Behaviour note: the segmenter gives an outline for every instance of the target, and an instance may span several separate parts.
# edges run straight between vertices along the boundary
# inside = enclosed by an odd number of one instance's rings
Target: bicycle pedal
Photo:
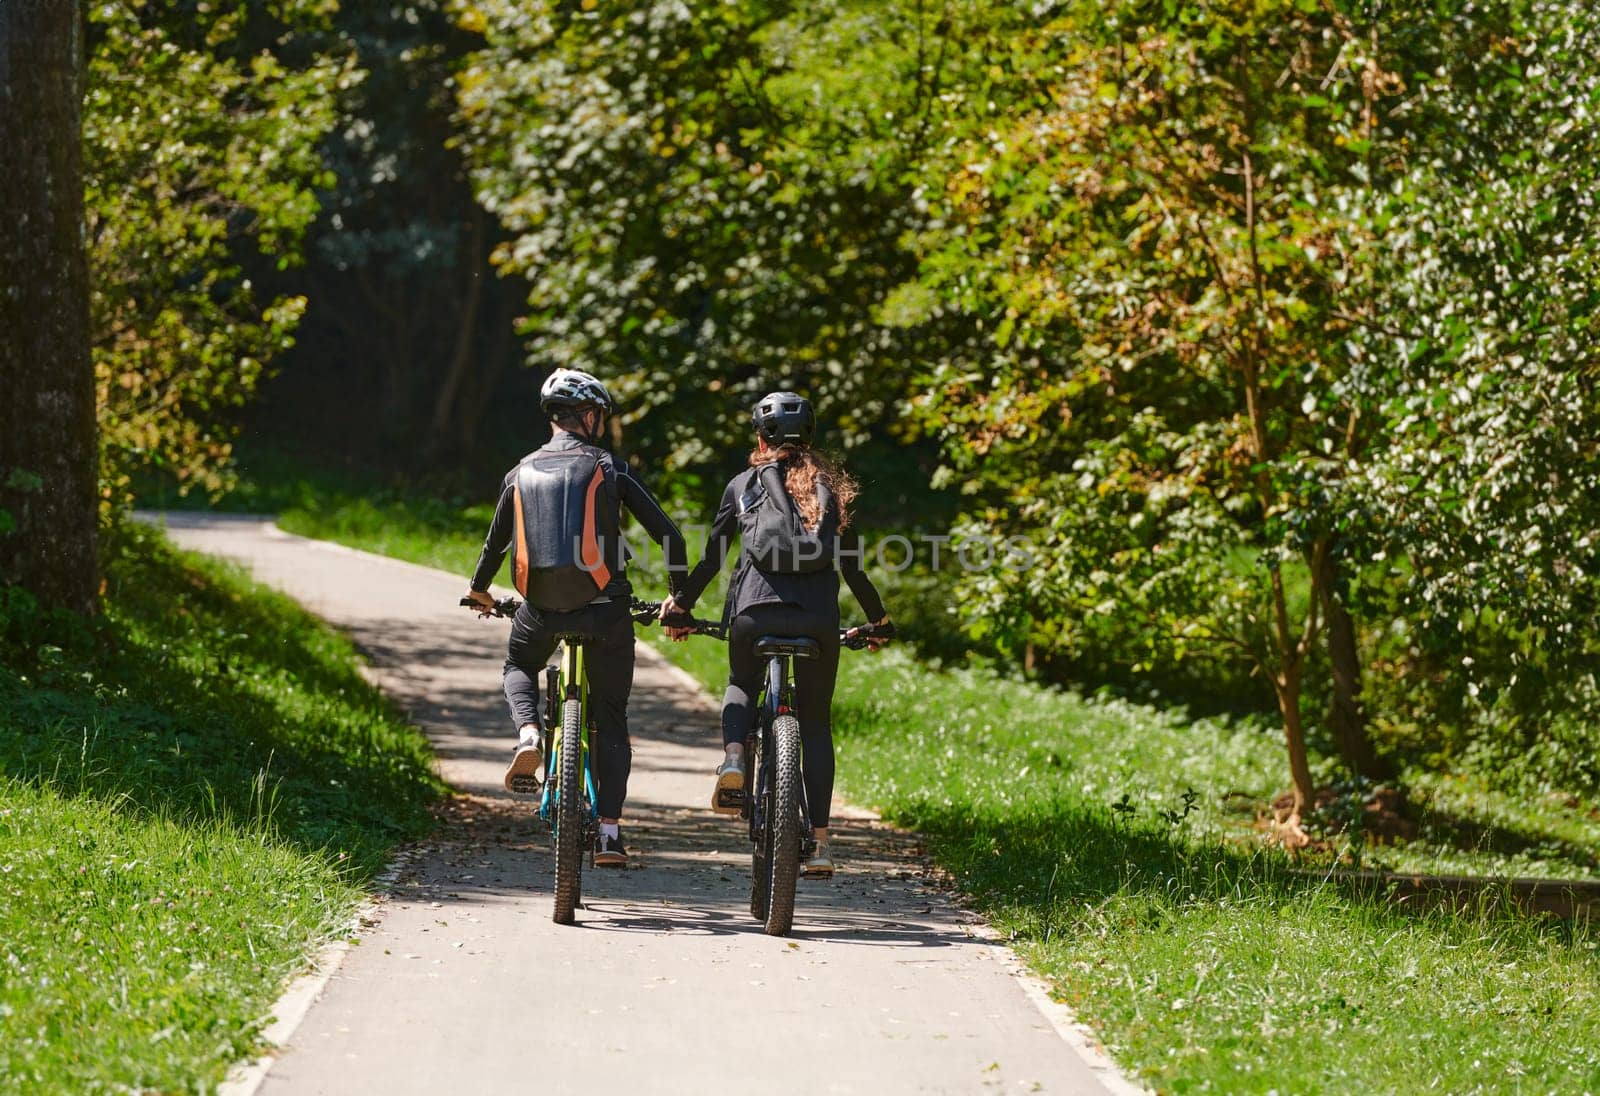
[[[737,814],[741,813],[747,802],[748,797],[743,789],[724,788],[717,791],[714,809],[720,813]]]
[[[536,795],[540,793],[542,786],[538,778],[530,774],[517,774],[510,777],[510,788],[513,793],[527,795]]]

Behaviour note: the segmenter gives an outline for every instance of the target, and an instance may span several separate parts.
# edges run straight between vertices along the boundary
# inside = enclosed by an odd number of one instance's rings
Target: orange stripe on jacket
[[[602,558],[597,540],[596,497],[604,479],[603,469],[597,466],[586,495],[584,522],[581,549],[581,559],[585,568],[595,580],[599,589],[603,591],[609,583],[612,574]]]
[[[515,510],[515,541],[513,565],[513,579],[516,590],[525,598],[527,597],[528,569],[528,549],[522,497],[519,485],[513,487]]]

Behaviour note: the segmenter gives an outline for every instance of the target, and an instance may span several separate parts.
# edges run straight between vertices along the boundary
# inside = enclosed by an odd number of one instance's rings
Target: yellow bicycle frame
[[[566,701],[576,695],[580,703],[579,737],[580,763],[584,779],[584,790],[589,803],[589,814],[594,817],[597,813],[595,788],[589,763],[588,688],[582,644],[563,640],[561,668],[558,684],[559,699],[563,708]],[[556,794],[550,775],[558,772],[561,751],[567,744],[562,741],[564,719],[558,706],[555,725],[552,729],[552,748],[539,809],[540,815],[549,821]]]

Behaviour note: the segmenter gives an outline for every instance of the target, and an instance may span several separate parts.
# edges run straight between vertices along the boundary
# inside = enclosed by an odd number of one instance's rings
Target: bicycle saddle
[[[783,655],[800,658],[817,658],[820,654],[820,643],[809,637],[789,637],[768,635],[758,638],[755,648],[756,653],[761,656]]]

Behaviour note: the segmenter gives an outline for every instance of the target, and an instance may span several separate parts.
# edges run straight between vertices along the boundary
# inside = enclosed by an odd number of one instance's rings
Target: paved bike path
[[[1131,1092],[1104,1058],[1063,1037],[1062,1016],[1017,974],[1016,959],[925,878],[911,838],[851,809],[835,820],[841,870],[833,883],[801,882],[792,936],[767,938],[748,914],[749,847],[736,825],[704,809],[719,741],[716,704],[642,641],[630,714],[635,753],[625,828],[633,862],[625,872],[588,870],[576,927],[551,923],[552,859],[547,837],[533,833],[530,803],[504,794],[498,785],[511,741],[498,679],[508,623],[483,621],[456,606],[465,581],[457,576],[286,534],[261,518],[172,514],[164,517],[178,544],[237,560],[349,634],[370,657],[374,678],[431,737],[445,778],[460,791],[437,837],[405,854],[389,892],[274,1061],[260,1089],[265,1093],[584,1092],[597,1094],[842,1093]]]

